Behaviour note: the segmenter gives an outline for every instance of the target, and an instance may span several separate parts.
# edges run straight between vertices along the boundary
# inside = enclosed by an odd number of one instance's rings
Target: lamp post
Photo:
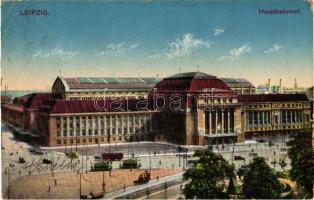
[[[82,194],[82,190],[81,179],[81,175],[82,175],[80,171],[80,179],[79,183],[80,181],[79,190],[79,196],[80,194],[79,199],[81,199]]]
[[[105,185],[106,187],[105,180],[105,170],[103,167],[103,184],[102,182],[103,189],[103,193],[105,196]],[[110,169],[110,166],[108,163],[109,167]],[[104,158],[103,161],[104,163]]]

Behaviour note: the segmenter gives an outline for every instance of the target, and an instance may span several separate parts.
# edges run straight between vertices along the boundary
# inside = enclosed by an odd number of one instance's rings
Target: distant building
[[[221,80],[222,80],[226,83],[229,88],[236,92],[236,94],[254,94],[256,91],[255,87],[252,83],[245,79],[237,78],[221,78]]]
[[[117,80],[121,82],[109,83],[109,79],[65,79],[58,77],[53,86],[52,93],[38,93],[17,98],[10,104],[2,104],[2,117],[15,129],[17,134],[29,135],[47,146],[56,146],[141,141],[166,141],[179,144],[200,145],[243,142],[247,139],[264,140],[284,140],[297,133],[301,129],[310,127],[311,109],[308,97],[304,94],[243,94],[242,91],[253,92],[252,88],[238,90],[240,85],[231,85],[231,81],[227,84],[225,79],[220,79],[214,76],[199,72],[178,73],[153,84],[156,80],[129,79]],[[107,97],[105,101],[97,98]],[[229,86],[234,86],[232,90]]]
[[[1,98],[1,104],[8,103],[12,103],[12,98],[10,96],[6,96],[2,95]]]

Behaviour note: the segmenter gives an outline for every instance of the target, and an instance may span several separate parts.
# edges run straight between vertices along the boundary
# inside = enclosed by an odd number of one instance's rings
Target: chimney
[[[295,77],[294,88],[296,91],[298,87],[297,86],[297,81]]]
[[[268,93],[271,93],[271,88],[270,81],[270,77],[268,80],[268,86],[267,84],[268,89]]]
[[[280,77],[279,84],[279,88],[278,91],[279,89],[278,93],[282,93],[282,79]]]

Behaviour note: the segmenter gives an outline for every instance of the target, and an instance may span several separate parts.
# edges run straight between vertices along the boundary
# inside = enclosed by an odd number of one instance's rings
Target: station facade
[[[151,78],[120,79],[115,81],[103,78],[74,79],[57,78],[50,93],[38,93],[16,98],[12,104],[2,104],[2,118],[19,132],[21,131],[38,136],[40,143],[47,146],[64,146],[88,144],[132,142],[139,141],[165,141],[178,144],[189,145],[201,145],[242,142],[248,139],[253,140],[268,140],[288,138],[303,128],[311,128],[311,111],[310,102],[305,94],[254,94],[253,86],[249,84],[240,87],[233,85],[236,90],[230,87],[225,81],[214,76],[199,72],[192,72],[188,73],[181,73],[159,80]]]

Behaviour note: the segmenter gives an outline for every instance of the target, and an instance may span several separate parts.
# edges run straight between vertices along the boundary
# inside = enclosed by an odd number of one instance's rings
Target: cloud
[[[189,55],[194,51],[201,48],[208,48],[211,46],[211,42],[210,42],[206,40],[195,38],[194,34],[188,33],[187,33],[182,36],[182,38],[177,38],[175,41],[168,43],[168,46],[162,53],[149,56],[149,58],[168,58],[170,59],[179,57],[183,57]]]
[[[279,53],[279,52],[281,49],[286,47],[287,46],[289,45],[287,44],[283,45],[276,43],[275,43],[271,46],[273,47],[271,47],[265,51],[263,52],[267,54]]]
[[[105,46],[105,49],[96,54],[96,56],[121,56],[127,54],[129,51],[138,47],[138,45],[137,43],[130,45],[125,45],[124,42],[120,42],[118,43],[111,43]]]
[[[246,43],[241,46],[242,47],[232,49],[226,54],[228,55],[222,56],[217,60],[220,61],[224,61],[226,60],[233,61],[237,60],[245,55],[245,54],[250,53],[252,48]]]
[[[224,33],[225,32],[225,28],[218,28],[214,29],[214,35],[217,36],[218,36]]]
[[[313,14],[314,11],[313,2],[313,0],[306,0],[306,1],[309,5]]]
[[[77,51],[72,51],[64,49],[62,46],[58,46],[50,50],[46,50],[42,51],[43,50],[38,50],[37,52],[33,54],[33,57],[38,58],[36,57],[47,58],[56,58],[69,59],[79,54],[79,52]]]

